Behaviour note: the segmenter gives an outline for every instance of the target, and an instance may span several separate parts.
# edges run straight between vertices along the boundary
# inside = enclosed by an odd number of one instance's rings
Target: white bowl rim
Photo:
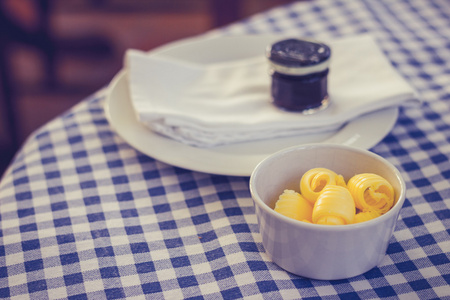
[[[406,197],[406,186],[404,180],[399,171],[394,165],[381,156],[368,150],[340,144],[313,143],[289,147],[276,152],[262,160],[255,168],[252,173],[250,179],[250,191],[254,202],[262,209],[273,216],[295,226],[307,228],[314,231],[348,231],[363,227],[367,227],[374,226],[382,222],[386,219],[391,217],[399,212],[403,205]],[[327,225],[317,224],[300,221],[290,218],[278,213],[264,202],[261,199],[255,188],[256,177],[260,171],[261,167],[268,162],[283,154],[305,148],[328,148],[343,149],[360,153],[371,157],[384,163],[396,176],[400,183],[400,193],[397,198],[398,200],[391,209],[384,214],[376,218],[359,223],[343,225]]]

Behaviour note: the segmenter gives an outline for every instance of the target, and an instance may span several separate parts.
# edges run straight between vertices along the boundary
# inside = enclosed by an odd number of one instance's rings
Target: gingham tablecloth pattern
[[[15,299],[142,299],[361,299],[450,299],[450,241],[449,237],[450,199],[450,3],[445,0],[372,1],[320,0],[299,2],[276,8],[216,31],[211,34],[282,33],[319,38],[344,36],[367,32],[373,34],[391,62],[417,90],[424,101],[423,107],[401,108],[398,121],[390,134],[371,150],[386,158],[401,170],[408,188],[407,197],[386,255],[381,265],[360,276],[344,280],[332,281],[311,280],[287,273],[272,262],[264,252],[248,184],[248,178],[219,176],[194,172],[167,165],[136,151],[113,132],[106,119],[103,109],[105,91],[101,91],[47,124],[30,137],[19,152],[0,184],[0,297]]]

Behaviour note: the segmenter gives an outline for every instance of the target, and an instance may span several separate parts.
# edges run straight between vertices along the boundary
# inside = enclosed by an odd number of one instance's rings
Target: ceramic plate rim
[[[266,157],[275,152],[291,146],[314,142],[343,144],[365,149],[369,149],[375,145],[387,135],[395,124],[398,117],[398,108],[394,107],[385,109],[368,114],[351,121],[333,135],[321,140],[303,141],[298,137],[291,137],[283,140],[277,139],[244,143],[210,148],[199,148],[183,144],[153,132],[138,121],[129,98],[126,76],[127,71],[123,69],[116,75],[108,86],[105,103],[106,118],[116,133],[134,148],[147,155],[162,162],[178,167],[211,174],[249,177],[258,163]],[[194,37],[172,43],[156,49],[154,53],[162,53],[172,49],[188,45],[196,47],[192,43],[205,42],[205,38]],[[272,149],[265,153],[260,151],[260,146]],[[256,153],[243,150],[246,149],[257,149]],[[274,143],[280,143],[279,149]],[[372,131],[368,136],[367,131]],[[375,121],[377,126],[373,126]]]

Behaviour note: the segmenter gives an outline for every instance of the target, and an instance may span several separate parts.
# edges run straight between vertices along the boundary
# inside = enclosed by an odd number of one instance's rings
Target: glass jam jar
[[[329,100],[327,88],[327,78],[329,71],[329,63],[331,54],[331,50],[327,45],[315,41],[299,39],[286,39],[270,45],[266,53],[269,61],[270,69],[270,74],[272,78],[271,93],[274,105],[284,110],[300,112],[304,114],[311,114],[326,108],[329,104]]]

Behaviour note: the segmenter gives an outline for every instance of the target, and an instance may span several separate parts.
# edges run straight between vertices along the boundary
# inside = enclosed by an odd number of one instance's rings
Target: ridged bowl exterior
[[[393,165],[383,158],[369,151],[342,145],[326,144],[311,144],[289,148],[278,152],[262,161],[254,170],[250,179],[250,188],[254,202],[260,232],[265,250],[271,259],[282,268],[294,274],[313,279],[332,280],[348,278],[359,275],[366,272],[380,264],[385,256],[386,251],[402,206],[405,199],[406,187],[400,173]],[[361,223],[348,225],[317,225],[294,220],[277,213],[273,209],[275,202],[284,189],[293,189],[299,192],[299,184],[302,174],[309,170],[317,167],[328,168],[344,176],[346,181],[355,174],[368,172],[377,174],[387,179],[394,186],[396,200],[394,206],[385,214],[375,219]]]

